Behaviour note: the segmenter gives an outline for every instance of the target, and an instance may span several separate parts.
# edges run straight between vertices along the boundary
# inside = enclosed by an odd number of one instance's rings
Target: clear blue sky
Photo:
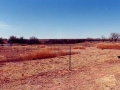
[[[103,35],[107,37],[108,37],[111,32],[120,32],[120,0],[0,0],[0,37],[7,38],[9,38],[9,36],[14,35],[18,37],[22,36],[26,38],[28,38],[32,36],[35,36],[39,38],[43,38],[47,39],[52,38],[85,38],[89,37],[94,38],[99,38]]]

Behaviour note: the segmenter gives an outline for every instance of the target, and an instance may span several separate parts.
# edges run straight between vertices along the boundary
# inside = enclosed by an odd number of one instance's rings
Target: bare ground
[[[75,50],[79,52],[80,53],[72,55],[72,69],[70,72],[68,69],[69,55],[65,56],[61,56],[53,58],[48,59],[34,60],[28,61],[14,62],[10,62],[0,63],[0,90],[119,90],[120,86],[120,59],[119,59],[116,57],[120,55],[120,50],[106,49],[104,50],[98,49],[95,47],[87,47],[86,49],[82,49]],[[72,51],[75,51],[73,48]]]

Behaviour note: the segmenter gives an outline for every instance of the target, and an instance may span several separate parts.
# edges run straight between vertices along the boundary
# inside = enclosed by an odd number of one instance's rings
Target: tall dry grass
[[[50,58],[58,56],[57,55],[57,53],[56,52],[45,49],[44,50],[34,51],[30,53],[28,53],[24,55],[22,55],[20,56],[22,60],[30,60],[39,59]]]
[[[68,51],[58,51],[50,49],[44,49],[40,51],[35,51],[28,54],[22,56],[21,59],[24,60],[29,60],[42,59],[51,58],[59,56],[63,56],[68,55],[71,53]],[[78,53],[76,52],[72,52],[72,54]]]
[[[21,54],[16,57],[10,59],[2,60],[3,62],[10,61],[19,61],[30,60],[43,59],[56,57],[61,56],[69,55],[70,53],[70,51],[68,50],[58,50],[58,48],[46,48],[39,50],[35,50],[28,53]],[[78,52],[73,52],[70,54],[75,54]]]
[[[99,43],[98,45],[97,43],[97,48],[102,49],[120,49],[120,43]]]

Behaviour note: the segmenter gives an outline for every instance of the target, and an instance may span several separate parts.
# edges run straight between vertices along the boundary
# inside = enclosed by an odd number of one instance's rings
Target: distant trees
[[[104,43],[105,40],[107,38],[103,35],[102,34],[101,38]]]
[[[11,43],[19,43],[16,41],[18,41],[16,37],[17,36],[10,36],[8,42]]]
[[[48,39],[48,40],[43,43],[45,44],[72,44],[85,42],[86,39]]]
[[[111,35],[107,38],[103,35],[102,34],[101,39],[104,43],[104,41],[110,41],[110,42],[114,41],[114,42],[118,41],[118,40],[120,37],[120,33],[119,33],[114,32],[109,34]]]
[[[115,42],[119,39],[120,35],[119,33],[114,33],[116,32],[112,33],[111,33],[109,38],[110,42],[115,41]]]
[[[101,38],[93,38],[79,39],[51,39],[41,40],[41,41],[36,37],[33,36],[28,39],[26,39],[23,37],[18,38],[15,36],[10,36],[9,39],[6,39],[0,38],[0,44],[6,43],[7,45],[7,43],[14,44],[72,44],[86,42],[87,41],[88,42],[101,41],[105,42],[106,41],[111,41],[109,42],[116,41],[114,42],[118,41],[118,38],[120,41],[120,33],[117,33],[113,32],[115,33],[110,33],[110,36],[107,38],[103,35],[102,34]]]
[[[39,39],[33,36],[34,37],[30,37],[29,40],[29,44],[40,44],[40,43]]]
[[[19,43],[22,44],[26,44],[27,42],[26,38],[25,40],[24,37],[20,37],[18,40]]]
[[[1,36],[0,40],[0,44],[3,44],[4,42],[4,41]]]
[[[30,39],[24,39],[24,37],[17,38],[16,36],[10,36],[10,38],[8,40],[9,43],[14,44],[12,43],[21,44],[40,44],[39,39],[38,39],[35,37],[34,36],[29,38]]]
[[[87,36],[86,41],[90,42],[91,40],[92,42],[92,38],[88,37]]]

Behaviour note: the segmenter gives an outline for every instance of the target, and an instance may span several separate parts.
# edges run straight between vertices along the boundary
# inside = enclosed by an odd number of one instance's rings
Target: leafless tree
[[[110,42],[112,41],[116,41],[115,42],[119,39],[120,35],[119,33],[111,33],[110,36]]]
[[[103,35],[102,34],[101,38],[104,43],[105,40],[107,38]]]

